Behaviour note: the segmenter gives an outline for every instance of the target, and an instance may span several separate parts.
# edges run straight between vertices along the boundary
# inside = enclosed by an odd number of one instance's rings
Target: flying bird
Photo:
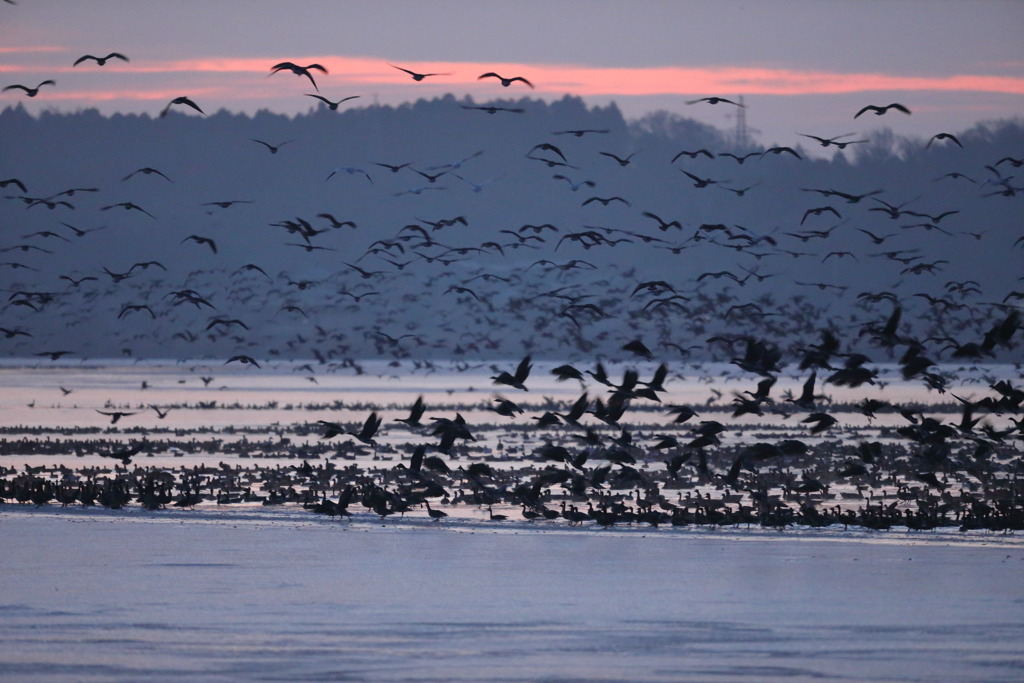
[[[221,201],[204,202],[202,206],[215,206],[222,209],[226,209],[236,204],[249,204],[253,203],[252,200],[225,200]]]
[[[607,134],[611,131],[608,129],[572,129],[568,130],[557,131],[552,133],[554,135],[572,135],[576,137],[582,137],[588,133],[597,134]]]
[[[494,105],[480,105],[476,106],[470,105],[460,105],[461,109],[482,111],[492,115],[499,112],[518,113],[524,113],[525,109],[513,107],[506,107]]]
[[[911,112],[907,107],[899,103],[893,103],[884,106],[868,105],[859,110],[855,115],[854,120],[866,112],[871,111],[877,116],[885,114],[888,110],[893,109],[900,111],[910,116]]]
[[[532,89],[535,87],[530,81],[523,77],[519,76],[509,78],[503,77],[496,73],[492,72],[488,72],[479,76],[478,80],[491,77],[498,79],[503,87],[509,87],[514,81],[521,81]]]
[[[949,140],[951,141],[961,148],[963,148],[962,144],[955,135],[948,133],[942,133],[935,134],[931,137],[925,147],[929,149],[933,142],[937,140]]]
[[[107,416],[111,418],[110,424],[116,424],[121,418],[131,416],[137,414],[134,412],[127,412],[115,411],[109,412],[105,411],[97,410],[98,413]]]
[[[775,146],[765,150],[761,155],[763,157],[769,154],[779,155],[783,153],[788,153],[798,159],[802,159],[802,157],[794,150],[790,147],[786,146]]]
[[[132,202],[121,202],[118,203],[101,207],[100,211],[105,211],[114,208],[122,208],[127,211],[132,210],[141,212],[153,218],[156,218],[152,214]]]
[[[282,62],[271,67],[271,75],[283,70],[288,70],[298,76],[306,76],[314,86],[319,93],[318,86],[309,70],[316,70],[326,74],[329,72],[321,64],[311,64],[304,67],[295,64],[291,62]]]
[[[495,384],[504,384],[526,391],[528,390],[524,384],[529,375],[532,368],[531,360],[531,356],[527,356],[521,360],[513,375],[504,370],[495,376],[491,377]]]
[[[450,73],[428,73],[424,74],[415,72],[389,63],[389,65],[410,75],[413,79],[413,80],[418,82],[423,80],[428,77],[435,76],[453,75]]]
[[[160,114],[160,118],[164,118],[168,113],[172,105],[185,105],[192,108],[205,116],[205,112],[193,101],[188,96],[181,96],[171,100],[166,106]]]
[[[122,178],[122,182],[128,180],[139,173],[146,175],[158,175],[169,182],[174,182],[162,172],[152,167],[143,167],[132,172]]]
[[[848,133],[833,137],[834,138],[823,138],[813,135],[796,133],[798,135],[815,140],[823,147],[827,147],[834,144],[838,149],[843,150],[847,145],[854,144],[865,143],[869,140],[858,140],[840,141],[839,138],[847,137],[855,133]]]
[[[690,105],[702,102],[706,102],[712,105],[715,105],[719,103],[725,103],[734,105],[745,109],[745,105],[733,101],[725,98],[717,97],[705,97],[695,100],[687,101],[686,104]]]
[[[257,368],[261,367],[256,360],[249,356],[245,355],[236,355],[229,358],[225,363],[226,364],[236,361],[246,365],[251,365]]]
[[[113,58],[119,59],[126,62],[130,61],[128,57],[118,52],[112,52],[103,57],[99,57],[87,54],[77,59],[73,64],[73,66],[77,66],[81,63],[88,60],[92,60],[96,62],[98,66],[104,66],[107,62],[109,60]]]
[[[377,446],[373,438],[377,432],[382,422],[382,418],[378,416],[376,412],[372,412],[365,421],[359,432],[351,431],[346,431],[345,433],[354,437],[358,440],[368,445]]]
[[[15,89],[19,89],[24,91],[28,97],[35,97],[43,86],[48,85],[56,85],[55,80],[43,80],[37,87],[32,88],[19,84],[14,84],[2,88],[4,92]]]
[[[616,161],[620,166],[625,167],[629,165],[633,157],[642,150],[638,150],[625,157],[620,157],[613,153],[602,151],[599,152],[600,155],[608,157]]]
[[[190,240],[195,242],[200,245],[204,244],[208,246],[215,255],[217,252],[217,247],[215,242],[213,239],[193,234],[180,241],[183,243]]]
[[[358,95],[345,97],[337,101],[332,101],[318,94],[305,94],[305,95],[319,100],[327,105],[330,110],[336,111],[341,104],[347,101],[361,97]]]
[[[27,193],[27,189],[23,182],[16,178],[8,178],[10,179],[0,180],[0,188],[6,188],[7,186],[12,184],[19,188],[23,193]]]
[[[289,140],[273,145],[262,140],[250,138],[251,141],[258,143],[264,146],[269,150],[271,154],[276,154],[280,148],[287,144],[295,141],[293,140]]]
[[[362,174],[373,185],[373,181],[369,174],[363,169],[358,167],[344,166],[339,166],[331,171],[331,173],[325,178],[325,182],[338,173],[343,171],[350,175],[355,174]]]

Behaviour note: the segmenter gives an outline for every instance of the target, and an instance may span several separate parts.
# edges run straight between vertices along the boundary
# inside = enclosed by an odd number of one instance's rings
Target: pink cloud
[[[205,58],[188,60],[116,62],[100,69],[65,66],[55,68],[2,68],[7,71],[36,72],[44,78],[57,73],[119,73],[164,74],[175,79],[174,92],[213,93],[228,99],[250,99],[256,89],[262,97],[291,96],[294,91],[282,91],[282,84],[297,77],[286,70],[269,78],[271,65],[286,60],[301,65],[322,64],[330,73],[313,72],[321,89],[353,88],[390,90],[406,87],[411,97],[443,90],[482,97],[517,97],[526,95],[633,96],[778,95],[836,94],[879,91],[905,92],[918,91],[983,92],[1024,95],[1024,78],[992,75],[906,76],[875,73],[844,73],[764,67],[675,67],[611,68],[578,65],[450,62],[407,62],[396,65],[418,72],[448,74],[416,82],[381,58],[321,55],[285,58]],[[152,89],[112,90],[109,80],[103,82],[104,91],[92,91],[85,82],[61,84],[68,90],[50,97],[102,101],[117,99],[161,99],[173,90],[165,78],[159,80]],[[507,76],[526,76],[536,87],[535,91],[518,82],[505,89],[495,79],[477,80],[480,74],[492,71]],[[190,74],[225,74],[223,81],[215,86],[207,76],[190,86],[184,77]],[[310,87],[304,77],[297,82]]]

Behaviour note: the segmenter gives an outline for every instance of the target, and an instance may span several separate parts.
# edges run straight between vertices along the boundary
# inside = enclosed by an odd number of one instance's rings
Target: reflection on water
[[[518,522],[520,533],[488,533],[485,522],[462,534],[424,521],[416,530],[393,523],[348,525],[281,509],[264,514],[290,518],[210,524],[180,524],[185,513],[96,513],[18,509],[0,523],[5,590],[0,600],[0,669],[16,680],[138,680],[142,678],[220,680],[534,681],[539,680],[638,681],[915,680],[1018,681],[1024,654],[1024,548],[1013,538],[1010,545],[904,545],[776,533],[738,543],[725,532],[652,534],[638,530],[537,532]],[[228,513],[199,512],[202,520]]]

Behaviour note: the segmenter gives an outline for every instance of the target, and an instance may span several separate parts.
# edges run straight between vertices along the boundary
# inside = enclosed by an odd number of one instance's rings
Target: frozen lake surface
[[[291,508],[148,512],[137,508],[115,511],[6,506],[0,513],[0,577],[0,669],[7,680],[60,681],[131,680],[611,681],[1019,681],[1024,675],[1024,542],[1016,535],[988,534],[615,528],[611,530],[535,527],[526,522],[378,521],[370,514],[342,523]]]

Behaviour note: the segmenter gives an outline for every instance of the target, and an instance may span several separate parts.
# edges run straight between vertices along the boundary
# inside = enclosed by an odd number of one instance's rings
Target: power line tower
[[[734,135],[735,136],[734,143],[736,149],[741,151],[746,149],[749,145],[749,141],[746,120],[744,99],[741,94],[738,98],[738,103],[740,106],[736,108],[736,121]]]

